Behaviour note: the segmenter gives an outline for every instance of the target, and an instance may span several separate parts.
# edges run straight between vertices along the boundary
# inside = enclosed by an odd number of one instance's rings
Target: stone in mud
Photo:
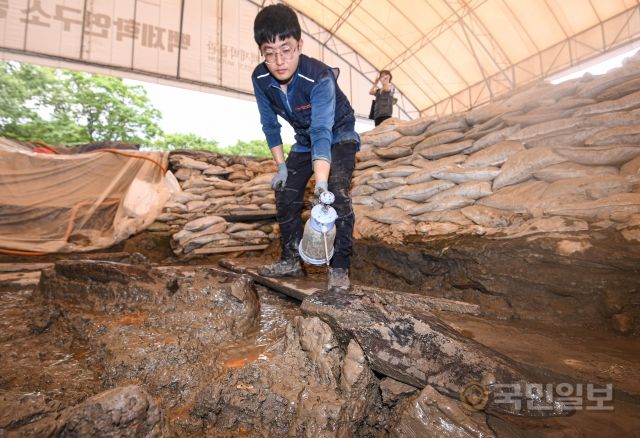
[[[329,326],[318,318],[296,318],[292,324],[287,325],[285,338],[265,353],[271,357],[251,362],[241,368],[229,369],[220,379],[212,379],[202,387],[194,402],[191,415],[212,427],[222,435],[235,436],[241,430],[250,435],[275,437],[288,436],[309,436],[310,431],[323,436],[375,436],[382,432],[375,428],[382,416],[381,403],[377,382],[357,344],[346,345],[344,350],[340,348]]]
[[[505,162],[509,157],[526,149],[525,148],[522,142],[506,140],[492,145],[483,150],[481,150],[471,154],[463,164],[464,167],[474,167],[495,166],[499,166]]]
[[[589,165],[597,165],[606,166],[611,165],[618,166],[640,155],[640,147],[633,145],[609,145],[605,146],[575,147],[558,148],[554,150],[558,155],[563,157],[567,160],[580,164]]]
[[[167,419],[155,400],[144,390],[138,386],[131,385],[108,390],[89,398],[77,405],[66,409],[60,412],[55,416],[50,416],[25,426],[15,431],[18,436],[82,436],[86,437],[107,436],[158,438],[172,436],[168,426]]]
[[[494,179],[493,186],[494,191],[505,186],[516,184],[529,179],[535,171],[539,170],[551,165],[567,161],[565,157],[559,155],[553,150],[546,148],[536,148],[522,151],[510,156],[503,165],[500,174]]]
[[[401,208],[392,207],[388,208],[375,209],[367,213],[368,217],[378,222],[387,224],[409,223],[413,222],[412,218],[405,213]]]
[[[394,416],[396,420],[391,429],[389,437],[440,437],[463,438],[495,438],[496,436],[486,423],[486,417],[480,413],[466,408],[460,403],[443,396],[427,384],[418,395],[403,403]]]
[[[444,180],[435,180],[433,181],[428,181],[423,183],[408,185],[403,187],[399,187],[393,190],[400,189],[395,192],[393,197],[403,199],[408,199],[417,202],[422,202],[439,192],[449,189],[455,185],[453,182]]]
[[[471,147],[474,141],[470,140],[464,140],[454,143],[449,143],[436,145],[422,148],[417,152],[423,157],[430,160],[437,160],[437,159],[454,155],[461,153],[466,153]]]
[[[404,186],[406,183],[406,178],[402,177],[392,177],[388,178],[378,178],[372,179],[367,182],[367,185],[372,187],[378,190],[387,190],[392,189],[399,186]]]
[[[395,147],[383,147],[375,149],[375,153],[380,157],[386,159],[394,159],[411,155],[413,151],[411,147],[401,146],[397,146]]]
[[[438,171],[446,168],[449,166],[465,162],[466,156],[464,155],[456,155],[454,156],[442,158],[434,161],[430,160],[420,163],[419,162],[421,169],[407,177],[407,184],[416,184],[429,181],[433,179],[433,174]]]
[[[497,383],[521,385],[534,380],[515,363],[496,352],[460,334],[438,320],[421,301],[420,295],[400,296],[381,291],[353,292],[322,291],[304,299],[301,308],[306,315],[318,317],[331,326],[339,342],[345,346],[353,339],[358,343],[364,352],[372,369],[402,382],[421,388],[429,384],[444,394],[456,398],[467,384],[474,381],[486,385],[488,396],[485,410],[523,416],[543,416],[566,415],[568,410],[557,402],[551,403],[551,409],[546,411],[536,410],[534,406],[544,403],[542,398],[523,401],[519,410],[514,404],[494,403],[493,385]]]
[[[393,408],[395,406],[400,402],[417,393],[419,389],[415,387],[385,376],[380,382],[380,388],[382,396],[382,400],[384,404]]]
[[[498,167],[486,166],[488,167],[475,167],[467,168],[460,165],[453,165],[433,173],[433,177],[442,180],[449,180],[459,184],[467,182],[480,181],[491,181],[499,175],[501,171]]]
[[[602,175],[618,175],[618,168],[611,166],[588,166],[570,162],[565,162],[546,167],[533,173],[534,178],[547,182],[553,182],[566,179],[587,177],[591,176],[592,177]]]

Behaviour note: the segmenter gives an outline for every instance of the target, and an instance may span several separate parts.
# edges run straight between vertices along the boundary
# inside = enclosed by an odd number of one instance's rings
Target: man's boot
[[[329,267],[328,271],[328,275],[327,290],[337,290],[348,291],[350,288],[350,282],[348,274],[348,269],[344,268],[333,268]]]
[[[301,265],[300,258],[295,257],[287,259],[283,259],[269,265],[263,266],[257,269],[257,273],[262,276],[269,277],[301,277],[305,275]]]

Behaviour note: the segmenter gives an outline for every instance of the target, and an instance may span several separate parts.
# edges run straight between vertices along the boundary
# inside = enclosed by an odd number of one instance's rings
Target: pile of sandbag
[[[271,160],[224,155],[203,151],[177,151],[170,154],[170,169],[177,180],[181,189],[174,194],[157,220],[168,225],[173,234],[172,246],[176,255],[186,255],[195,251],[195,254],[223,252],[225,247],[230,251],[239,247],[253,249],[268,242],[270,236],[274,239],[277,226],[271,222],[257,221],[248,223],[236,222],[227,222],[222,216],[232,216],[236,213],[259,212],[271,212],[275,214],[275,196],[270,184],[275,172],[275,162]]]
[[[271,240],[275,238],[272,226],[267,224],[234,222],[228,222],[220,216],[209,215],[198,218],[188,222],[184,225],[183,229],[173,235],[171,243],[174,253],[180,256],[202,254],[211,254],[236,251],[257,250],[265,249]]]
[[[454,232],[499,233],[508,237],[530,232],[585,230],[592,226],[606,226],[640,222],[640,53],[620,67],[603,76],[587,76],[557,85],[541,82],[480,108],[439,118],[427,117],[411,121],[389,120],[361,136],[363,142],[354,176],[352,193],[358,219],[360,236],[372,236],[376,231],[375,223],[402,227],[404,233],[420,233],[441,234]]]

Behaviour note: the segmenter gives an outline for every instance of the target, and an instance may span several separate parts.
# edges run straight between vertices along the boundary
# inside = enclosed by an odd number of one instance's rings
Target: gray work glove
[[[328,191],[328,182],[326,181],[322,181],[320,182],[316,182],[314,190],[314,205],[317,205],[319,202],[320,195],[324,192]]]
[[[273,191],[280,191],[284,190],[284,189],[288,174],[286,163],[282,163],[278,165],[278,169],[276,174],[273,178],[271,184]]]

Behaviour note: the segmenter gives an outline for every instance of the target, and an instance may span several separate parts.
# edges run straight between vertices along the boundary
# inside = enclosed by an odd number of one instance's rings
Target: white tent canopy
[[[299,12],[305,40],[304,52],[341,69],[340,83],[360,116],[368,114],[370,99],[368,91],[378,69],[390,69],[399,93],[398,116],[405,118],[462,111],[482,104],[506,92],[630,44],[640,44],[640,4],[634,0],[292,0],[284,2]],[[260,57],[252,35],[253,20],[260,8],[275,1],[239,0],[6,0],[0,3],[0,58],[11,59],[139,78],[150,77],[177,82],[182,86],[248,98],[252,95],[250,74]]]

